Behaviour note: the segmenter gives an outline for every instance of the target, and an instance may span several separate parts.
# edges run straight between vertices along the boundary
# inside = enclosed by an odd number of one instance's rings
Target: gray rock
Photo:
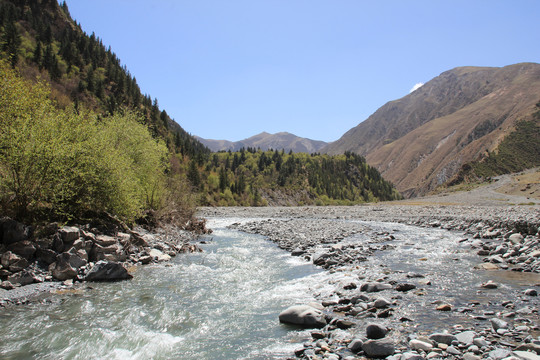
[[[457,356],[461,355],[462,354],[460,350],[453,346],[449,346],[446,350],[446,352],[452,355]]]
[[[42,262],[48,265],[51,264],[56,261],[56,256],[58,255],[54,250],[48,249],[44,249],[38,248],[35,255],[37,260]]]
[[[538,292],[534,289],[526,289],[524,292],[525,295],[530,296],[538,296]]]
[[[468,345],[474,344],[473,343],[473,341],[476,336],[477,336],[476,332],[472,331],[465,331],[455,335],[458,341],[463,344]]]
[[[385,337],[388,331],[389,330],[385,327],[379,324],[371,323],[366,328],[366,335],[368,339],[380,339]]]
[[[401,292],[406,292],[416,288],[417,287],[413,284],[407,283],[401,283],[396,286],[395,290]]]
[[[379,309],[389,307],[391,304],[391,302],[384,298],[380,297],[376,299],[374,303],[374,307]]]
[[[508,239],[511,242],[515,244],[519,244],[523,241],[523,237],[522,235],[518,233],[513,233],[515,234],[510,235]]]
[[[110,236],[104,235],[97,235],[95,238],[95,243],[103,247],[106,247],[117,244],[118,242],[115,238]]]
[[[2,255],[1,259],[1,263],[3,267],[8,269],[13,272],[17,272],[22,270],[29,266],[29,262],[24,258],[18,255],[11,252],[12,251],[8,251],[3,254]]]
[[[326,326],[326,321],[322,312],[308,305],[296,305],[288,308],[279,314],[279,321],[283,323],[287,323],[296,325],[300,325],[304,327],[313,328],[320,328]]]
[[[62,227],[58,232],[63,243],[67,244],[72,243],[77,239],[80,237],[80,232],[79,228],[75,227],[67,226]]]
[[[103,261],[98,261],[86,275],[82,280],[89,281],[114,281],[131,279],[133,276],[129,274],[127,270],[119,263],[115,262],[109,262],[101,260]]]
[[[362,284],[360,290],[366,292],[370,293],[375,292],[379,292],[385,290],[392,289],[392,285],[388,284],[380,283],[374,282],[376,283],[368,283]]]
[[[56,261],[57,265],[61,265],[62,267],[65,263],[74,269],[77,270],[81,267],[87,264],[87,261],[83,259],[79,256],[76,254],[74,254],[67,252],[64,253],[60,254],[57,256]]]
[[[523,351],[530,351],[534,352],[539,355],[540,355],[540,344],[536,344],[532,342],[531,343],[527,343],[521,344],[516,348],[516,350]]]
[[[414,350],[422,350],[427,352],[433,349],[433,345],[427,342],[418,339],[414,339],[409,342],[409,346]]]
[[[429,339],[436,342],[437,343],[441,343],[449,345],[454,341],[458,341],[457,337],[455,335],[444,333],[435,333],[431,335],[430,334]]]
[[[54,278],[58,280],[63,281],[75,278],[78,272],[69,263],[69,262],[62,258],[61,262],[56,262],[51,265],[52,267],[52,271],[51,271]]]
[[[22,270],[8,277],[8,281],[12,284],[20,284],[21,286],[28,285],[33,283],[42,282],[42,279],[38,278],[34,273],[28,270]]]
[[[488,281],[488,282],[481,284],[481,287],[487,289],[494,289],[498,288],[498,284],[497,284],[491,280]]]
[[[348,348],[351,352],[356,353],[360,352],[362,349],[363,344],[364,342],[362,339],[356,338],[349,343]]]
[[[540,360],[540,356],[537,354],[532,352],[516,350],[512,353],[520,359],[527,360]]]
[[[4,218],[0,218],[0,243],[7,245],[20,241],[27,240],[31,237],[32,233],[32,228],[7,217],[2,217]]]
[[[463,360],[481,360],[481,357],[474,354],[470,352],[466,352],[468,353],[463,354]]]
[[[493,350],[488,353],[489,357],[494,360],[501,360],[510,356],[511,356],[512,352],[506,349],[498,348]]]
[[[419,353],[409,352],[404,352],[399,359],[400,360],[424,360],[424,357],[418,354]]]
[[[497,318],[493,318],[491,319],[490,320],[491,324],[494,330],[496,331],[500,329],[507,329],[508,327],[508,323],[505,321]]]
[[[474,338],[473,343],[475,345],[481,348],[488,346],[490,343],[483,338],[479,337],[478,338]]]
[[[364,343],[362,347],[363,351],[365,352],[368,357],[379,358],[384,358],[391,355],[395,354],[395,346],[391,339],[380,339],[378,340],[369,340]]]
[[[13,243],[7,246],[7,250],[8,250],[28,260],[31,260],[34,255],[36,251],[36,248],[32,242],[28,240],[24,240],[14,243]]]

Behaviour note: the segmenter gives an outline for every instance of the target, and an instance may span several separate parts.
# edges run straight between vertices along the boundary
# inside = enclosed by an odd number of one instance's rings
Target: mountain
[[[263,132],[262,133],[240,141],[234,142],[223,140],[212,140],[196,137],[200,142],[215,152],[220,151],[238,151],[242,148],[259,148],[265,151],[269,149],[291,151],[297,153],[314,153],[319,151],[328,143],[321,141],[313,140],[299,137],[293,134],[286,132],[281,132],[274,134]]]
[[[530,120],[540,98],[540,63],[521,63],[500,68],[492,67],[460,67],[444,72],[407,96],[384,105],[367,119],[321,150],[332,155],[352,151],[366,157],[369,164],[377,168],[386,179],[392,181],[400,192],[407,196],[423,195],[452,178],[465,163],[483,158],[487,151],[494,151],[506,136],[514,131],[519,120]]]
[[[153,134],[163,139],[172,153],[177,153],[191,157],[209,153],[207,149],[170,117],[164,109],[160,109],[157,99],[153,99],[147,94],[143,95],[135,78],[122,63],[110,47],[105,47],[101,39],[94,34],[87,35],[71,17],[66,3],[59,4],[56,0],[0,0],[0,57],[6,59],[24,78],[35,82],[41,80],[50,83],[53,90],[51,95],[60,108],[74,107],[79,111],[79,106],[92,110],[105,116],[111,116],[126,109],[133,110],[143,115],[146,124]]]

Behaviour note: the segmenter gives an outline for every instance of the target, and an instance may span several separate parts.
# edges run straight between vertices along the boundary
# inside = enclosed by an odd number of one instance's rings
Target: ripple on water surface
[[[19,359],[34,357],[46,359],[60,358],[89,359],[115,358],[120,359],[168,359],[172,358],[191,359],[280,358],[291,353],[308,334],[293,330],[278,323],[277,314],[287,306],[313,300],[309,285],[321,271],[297,259],[291,261],[289,255],[261,237],[220,228],[215,229],[203,253],[178,256],[171,264],[152,265],[139,268],[131,281],[107,284],[93,284],[81,294],[52,296],[50,304],[34,304],[2,310],[0,314],[0,354],[2,358]]]

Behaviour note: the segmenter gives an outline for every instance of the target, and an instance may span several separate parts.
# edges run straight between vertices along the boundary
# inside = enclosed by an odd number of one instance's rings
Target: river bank
[[[540,244],[538,234],[540,214],[537,206],[461,206],[378,204],[352,207],[250,208],[203,208],[199,215],[206,217],[242,219],[229,227],[244,232],[263,235],[291,253],[324,268],[335,276],[335,290],[331,293],[319,294],[309,313],[318,315],[327,324],[312,332],[312,338],[296,351],[297,358],[314,359],[333,359],[389,356],[394,359],[459,358],[473,359],[539,358],[540,336],[537,293],[540,289]],[[374,222],[398,223],[423,227],[423,234],[418,237],[401,225],[373,226]],[[440,241],[445,230],[450,230],[454,237]],[[402,265],[405,259],[408,263],[412,257],[413,264]],[[510,279],[513,275],[520,276],[516,287],[516,278]],[[401,254],[408,252],[411,256],[404,258]]]

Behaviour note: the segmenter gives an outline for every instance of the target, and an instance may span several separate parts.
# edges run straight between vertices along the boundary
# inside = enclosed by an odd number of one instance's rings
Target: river
[[[310,332],[278,323],[278,313],[292,304],[302,304],[329,296],[343,284],[367,276],[390,274],[422,273],[434,282],[425,296],[411,293],[403,294],[403,302],[409,302],[399,315],[415,318],[427,326],[444,326],[446,315],[425,310],[433,301],[441,299],[465,306],[472,301],[479,300],[478,306],[486,306],[500,297],[512,300],[516,290],[521,290],[523,279],[509,280],[499,274],[495,279],[506,283],[496,293],[477,290],[479,283],[493,277],[493,273],[473,272],[472,265],[479,260],[458,244],[458,235],[442,230],[425,229],[389,223],[362,223],[377,231],[391,232],[395,238],[391,243],[396,251],[389,250],[376,253],[362,268],[331,274],[287,253],[262,237],[227,229],[227,225],[239,219],[212,219],[208,225],[214,230],[213,234],[205,237],[204,252],[177,256],[172,262],[138,267],[131,281],[112,283],[87,283],[24,306],[14,306],[0,310],[0,358],[6,359],[281,359],[290,356],[301,343],[310,338]],[[350,242],[370,241],[365,235],[359,234],[343,241]]]

